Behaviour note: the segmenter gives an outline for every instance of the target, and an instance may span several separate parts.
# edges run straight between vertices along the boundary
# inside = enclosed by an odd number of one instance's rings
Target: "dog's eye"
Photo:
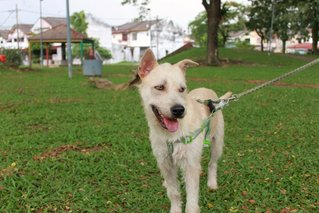
[[[179,87],[179,92],[182,93],[184,92],[186,88],[185,87],[181,87],[180,89]]]
[[[160,85],[153,87],[157,90],[161,91],[165,89],[164,85]]]

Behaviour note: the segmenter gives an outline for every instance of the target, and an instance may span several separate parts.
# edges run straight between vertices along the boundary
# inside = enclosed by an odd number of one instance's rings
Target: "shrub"
[[[6,57],[6,61],[5,65],[12,67],[19,67],[22,63],[22,54],[20,50],[12,49],[6,49],[5,48],[4,53]]]

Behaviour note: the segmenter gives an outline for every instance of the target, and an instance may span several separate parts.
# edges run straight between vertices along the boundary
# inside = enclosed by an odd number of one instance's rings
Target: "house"
[[[151,21],[137,21],[124,24],[113,28],[112,33],[112,42],[113,46],[112,51],[114,62],[123,61],[139,61],[140,57],[142,56],[146,49],[151,48],[158,60],[163,57],[179,48],[185,44],[185,34],[183,30],[179,27],[175,25],[172,21],[160,20],[153,20]]]
[[[304,42],[306,43],[299,43],[292,45],[291,45],[287,47],[287,51],[288,53],[292,53],[304,55],[304,54],[311,53],[312,51],[312,43],[308,42]],[[318,50],[319,48],[319,43],[318,45]]]
[[[31,29],[31,31],[35,34],[39,34],[41,32],[40,27],[41,29],[41,22],[42,20],[42,32],[46,31],[55,27],[59,25],[66,25],[67,23],[67,22],[66,18],[60,17],[43,17],[40,19],[38,19]]]
[[[261,39],[255,31],[242,30],[244,31],[232,32],[230,33],[227,42],[226,47],[228,46],[232,47],[236,45],[233,45],[239,42],[244,42],[251,46],[252,46],[257,50],[261,50]],[[277,53],[282,52],[283,47],[283,43],[281,39],[275,34],[272,38],[271,42],[271,46],[270,46],[272,51]],[[288,46],[293,45],[298,43],[297,38],[293,38],[286,41],[286,46]],[[267,51],[269,50],[269,43],[268,35],[264,40],[263,42],[264,50]],[[291,52],[295,52],[288,49],[287,48],[287,53]]]
[[[0,48],[6,48],[7,46],[8,35],[10,31],[8,30],[0,30]]]
[[[260,45],[261,39],[255,31],[241,30],[243,31],[231,32],[230,31],[229,36],[227,40],[227,44],[234,44],[240,42],[242,42],[255,47],[255,48],[260,50]],[[268,44],[264,42],[264,47],[268,46],[266,45]]]
[[[32,25],[30,24],[15,24],[11,29],[8,34],[6,48],[15,49],[24,49],[28,48],[28,37],[31,36],[32,32],[31,31]]]
[[[100,46],[109,50],[113,49],[112,48],[112,27],[108,24],[97,18],[92,15],[92,14],[89,13],[85,15],[86,19],[86,21],[88,24],[87,33],[88,37],[97,39],[99,42]]]

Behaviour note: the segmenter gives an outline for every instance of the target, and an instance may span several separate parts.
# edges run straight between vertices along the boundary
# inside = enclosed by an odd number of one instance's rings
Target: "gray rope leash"
[[[240,97],[245,96],[254,92],[258,90],[290,76],[298,73],[318,63],[319,63],[319,58],[318,58],[302,66],[284,74],[264,83],[252,88],[238,94],[233,94],[230,92],[228,92],[221,97],[217,100],[197,100],[197,102],[201,103],[208,106],[210,109],[211,113],[202,123],[201,127],[197,129],[189,135],[185,136],[181,138],[181,142],[184,144],[188,144],[192,142],[199,134],[205,130],[206,130],[205,135],[204,144],[208,146],[209,142],[208,140],[210,129],[210,121],[214,114],[216,112],[222,109],[226,106],[232,101],[237,101]]]
[[[238,94],[233,95],[234,97],[232,98],[237,99],[238,99],[243,96],[245,96],[254,92],[269,85],[281,80],[295,74],[300,72],[318,63],[319,63],[319,58],[309,62],[309,63],[302,66],[284,74],[273,79],[257,86],[248,90],[245,91]]]

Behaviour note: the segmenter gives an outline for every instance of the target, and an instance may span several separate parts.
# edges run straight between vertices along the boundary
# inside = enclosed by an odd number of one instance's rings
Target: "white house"
[[[142,56],[146,49],[151,48],[158,59],[163,57],[179,48],[185,44],[185,34],[181,28],[175,25],[172,21],[160,20],[154,20],[150,21],[131,22],[113,28],[112,35],[113,35],[112,40],[113,45],[112,52],[113,58],[113,62],[124,61],[139,61],[140,57]]]
[[[93,16],[93,15],[89,13],[85,15],[88,26],[87,31],[88,37],[97,39],[98,41],[99,39],[100,46],[110,50],[112,49],[112,27],[108,24]]]
[[[40,19],[38,19],[31,29],[32,33],[37,34],[38,34],[42,31],[40,30],[41,24],[42,21],[42,30],[43,32],[53,28],[59,25],[64,24],[64,26],[67,22],[66,18],[60,17],[43,17]]]
[[[6,48],[13,49],[24,49],[28,48],[28,38],[31,34],[31,30],[32,26],[31,24],[17,24],[19,25],[14,25],[9,32],[8,35],[6,46]]]
[[[9,31],[10,30],[0,30],[0,48],[7,48],[7,42]]]

